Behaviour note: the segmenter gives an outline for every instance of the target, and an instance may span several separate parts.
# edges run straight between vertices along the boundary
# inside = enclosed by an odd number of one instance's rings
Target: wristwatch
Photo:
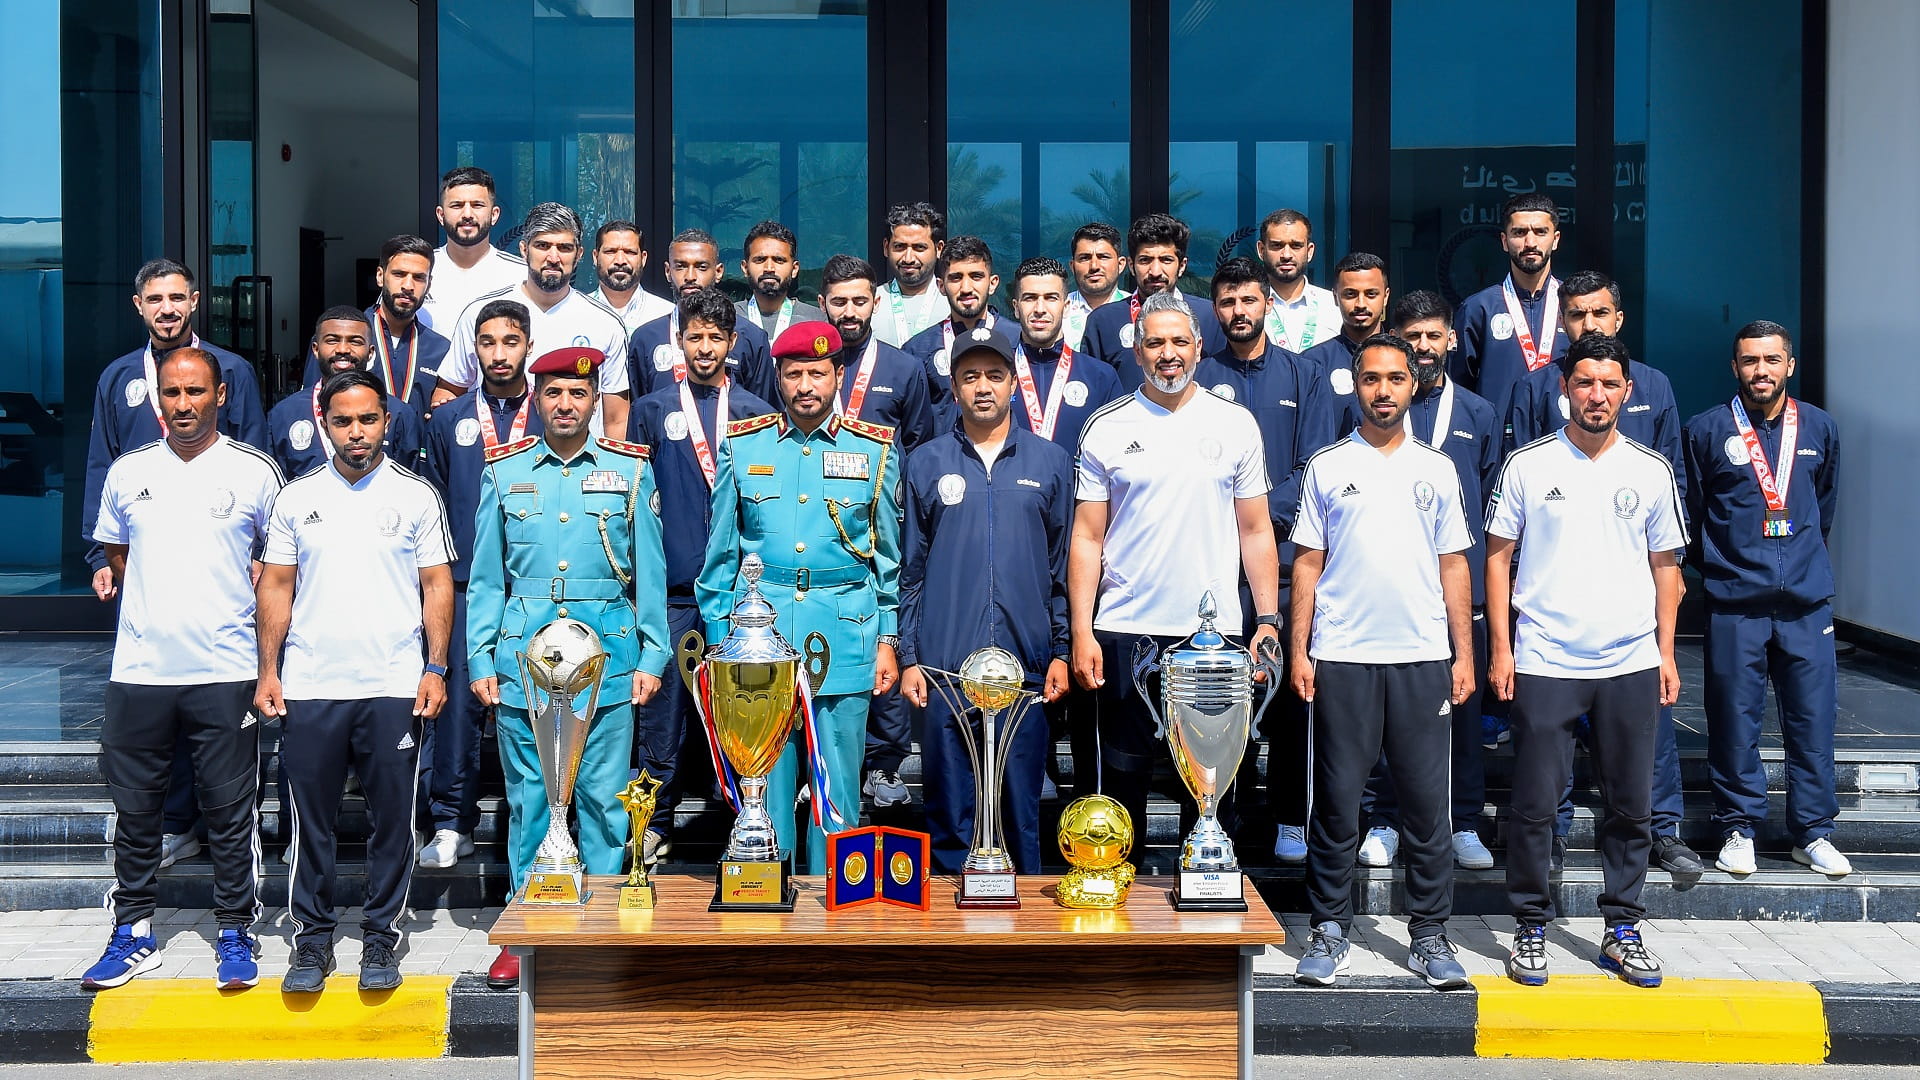
[[[897,654],[899,647],[899,635],[888,634],[877,636],[877,645],[885,645],[895,650]]]
[[[440,677],[444,680],[447,676],[448,670],[447,665],[428,663],[424,667],[425,671]]]
[[[1279,614],[1263,614],[1256,616],[1255,623],[1256,627],[1265,626],[1279,628],[1281,620]]]

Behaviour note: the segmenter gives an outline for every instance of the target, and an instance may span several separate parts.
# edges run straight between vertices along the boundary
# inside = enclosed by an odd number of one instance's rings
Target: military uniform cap
[[[814,320],[793,324],[773,341],[770,352],[774,360],[793,359],[817,360],[833,357],[840,353],[843,343],[839,334],[832,324],[824,321]]]

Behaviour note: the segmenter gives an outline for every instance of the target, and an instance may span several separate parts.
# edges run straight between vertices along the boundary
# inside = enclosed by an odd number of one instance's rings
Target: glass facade
[[[1233,254],[1253,256],[1259,221],[1272,210],[1288,206],[1312,219],[1317,252],[1308,278],[1324,285],[1330,267],[1347,248],[1352,129],[1352,0],[1176,0],[1172,5],[1169,210],[1190,224],[1189,283],[1204,295],[1214,265]],[[1257,79],[1238,65],[1222,70],[1222,54],[1247,55],[1256,66],[1275,65],[1271,75]]]

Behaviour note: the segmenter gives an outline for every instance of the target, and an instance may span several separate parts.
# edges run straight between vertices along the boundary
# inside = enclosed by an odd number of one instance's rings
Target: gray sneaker
[[[1350,958],[1350,943],[1337,923],[1327,920],[1314,929],[1308,948],[1296,966],[1296,982],[1309,985],[1330,986],[1335,985],[1336,975],[1348,969]]]
[[[872,769],[867,772],[863,792],[876,807],[911,804],[912,799],[910,791],[895,770]]]
[[[1467,973],[1458,961],[1453,947],[1443,934],[1434,934],[1414,939],[1411,944],[1408,963],[1411,970],[1424,978],[1431,987],[1444,990],[1464,987],[1469,984]]]

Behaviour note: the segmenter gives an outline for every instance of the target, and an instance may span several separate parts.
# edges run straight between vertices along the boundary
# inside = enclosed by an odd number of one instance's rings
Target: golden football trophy
[[[631,872],[620,890],[619,908],[624,909],[652,909],[656,903],[656,891],[648,872],[644,855],[644,832],[658,808],[658,793],[663,784],[644,769],[616,796],[630,817],[630,831],[633,859]]]
[[[1060,817],[1057,838],[1063,855],[1072,868],[1058,885],[1057,895],[1061,905],[1072,908],[1114,909],[1122,906],[1136,873],[1127,859],[1134,841],[1134,827],[1126,810],[1116,800],[1096,793],[1077,799],[1065,808]]]

